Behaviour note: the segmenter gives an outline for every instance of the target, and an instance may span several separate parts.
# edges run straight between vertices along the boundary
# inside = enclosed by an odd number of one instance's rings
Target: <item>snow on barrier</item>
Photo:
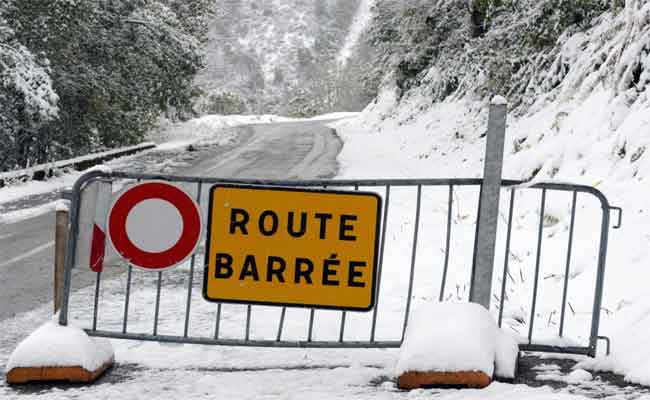
[[[8,185],[13,182],[27,180],[31,179],[36,180],[43,180],[52,176],[57,169],[70,168],[80,171],[111,160],[120,157],[131,155],[149,149],[155,148],[156,144],[152,142],[146,142],[136,145],[78,157],[71,159],[36,165],[26,169],[0,173],[0,188]]]
[[[414,313],[401,347],[399,360],[397,365],[398,385],[401,389],[412,389],[440,385],[451,385],[476,388],[486,388],[495,377],[505,380],[515,379],[519,349],[517,343],[512,336],[499,328],[490,314],[482,305],[471,303],[438,303],[430,302],[423,305]]]
[[[404,388],[438,383],[485,387],[493,379],[514,377],[518,350],[596,355],[604,281],[611,213],[618,210],[617,228],[621,226],[622,210],[611,205],[601,191],[589,186],[559,183],[535,183],[505,180],[495,184],[500,206],[489,213],[495,221],[480,217],[481,194],[487,182],[482,179],[250,180],[139,174],[106,170],[88,171],[73,185],[59,326],[77,325],[90,337],[208,345],[296,348],[403,348],[399,371]],[[485,305],[466,305],[479,279],[476,270],[477,248],[482,245],[495,247],[484,263],[494,268],[481,284]],[[74,291],[75,267],[95,275],[95,285]],[[481,222],[501,225],[500,234],[483,235],[477,226]],[[143,191],[138,188],[153,184],[161,189]],[[512,332],[517,342],[503,333],[500,327]],[[425,310],[412,316],[415,309]]]
[[[70,326],[62,326],[51,320],[39,328],[17,346],[9,359],[7,367],[8,372],[6,377],[8,384],[22,384],[38,381],[67,381],[73,383],[89,383],[95,380],[113,365],[114,357],[113,349],[109,341],[105,339],[89,337],[83,330]]]

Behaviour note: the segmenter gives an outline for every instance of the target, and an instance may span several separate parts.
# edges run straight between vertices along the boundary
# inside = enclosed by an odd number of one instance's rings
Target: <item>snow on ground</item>
[[[236,140],[237,131],[231,128],[246,125],[280,122],[303,121],[303,119],[294,119],[272,115],[252,116],[235,115],[231,116],[211,115],[176,124],[163,121],[160,128],[151,134],[151,139],[155,140],[158,144],[157,148],[135,155],[123,157],[110,161],[107,165],[117,170],[133,170],[133,160],[140,158],[148,153],[169,153],[169,157],[163,161],[156,160],[157,164],[148,166],[150,170],[157,170],[163,173],[169,168],[181,167],[186,166],[183,160],[174,160],[179,151],[191,144],[198,145],[205,143],[220,145],[234,144]],[[52,193],[72,187],[74,183],[85,171],[64,170],[58,171],[56,176],[45,181],[31,181],[9,185],[0,189],[0,223],[9,224],[36,217],[52,211],[55,206]],[[332,113],[305,120],[320,120],[325,121],[355,117],[359,113]],[[31,196],[42,196],[42,200],[37,199],[36,206],[17,208],[15,203]]]
[[[208,140],[211,142],[217,141],[227,143],[233,140],[233,132],[226,129],[238,126],[292,121],[288,118],[272,115],[209,115],[203,117],[192,119],[186,122],[172,123],[165,121],[161,122],[161,127],[151,134],[152,138],[158,145],[158,150],[171,150],[181,148],[202,141]],[[214,134],[220,132],[219,136]]]
[[[410,124],[392,119],[383,120],[378,111],[382,103],[377,104],[357,120],[338,124],[338,131],[346,143],[339,158],[343,177],[426,177],[430,178],[477,177],[481,176],[484,141],[478,136],[485,131],[486,105],[461,102],[444,104]],[[566,264],[566,250],[570,221],[571,193],[548,193],[544,221],[543,252],[538,291],[539,300],[534,320],[533,342],[542,344],[587,345],[593,297],[583,295],[588,291],[593,293],[601,208],[597,200],[588,195],[580,196],[578,204],[579,215],[576,219],[574,249],[571,264],[564,338],[558,336],[562,294]],[[443,292],[442,280],[444,265],[449,193],[447,186],[422,188],[422,212],[419,232],[420,242],[416,253],[414,298],[416,303],[422,298],[442,298],[446,300],[466,301],[468,296],[478,195],[478,187],[455,187],[453,195],[448,276]],[[540,191],[521,189],[516,194],[513,230],[504,305],[504,327],[516,335],[519,342],[527,342],[535,272],[537,229],[540,217]],[[416,188],[394,188],[391,193],[388,232],[384,265],[388,268],[399,268],[411,261],[411,245],[415,227],[414,221]],[[505,241],[510,193],[505,191],[502,195],[494,287],[496,299],[500,299],[505,251]],[[402,296],[405,290],[398,278],[389,290]],[[477,121],[467,116],[480,115]],[[392,281],[393,277],[389,274],[385,279]]]
[[[564,375],[554,370],[550,370],[545,373],[538,374],[536,378],[541,381],[564,381],[571,384],[578,384],[591,381],[593,378],[592,374],[582,369],[577,369],[568,374],[569,375]]]
[[[562,103],[552,102],[540,104],[536,112],[522,117],[511,117],[508,125],[504,178],[529,179],[536,170],[538,179],[572,182],[596,187],[605,193],[611,204],[624,207],[626,217],[621,231],[610,230],[608,267],[600,333],[613,337],[613,358],[598,363],[598,367],[625,373],[640,369],[627,377],[633,382],[650,382],[638,374],[650,376],[650,368],[643,364],[650,354],[645,351],[650,323],[647,312],[650,307],[650,295],[646,284],[650,259],[650,198],[646,195],[650,158],[643,156],[645,147],[650,146],[650,101],[641,102],[629,109],[612,106],[610,94],[603,87],[586,98]],[[337,129],[346,144],[339,159],[345,177],[481,177],[485,141],[479,136],[485,131],[487,104],[464,100],[442,103],[424,114],[412,113],[418,102],[403,105],[397,117],[390,117],[392,95],[388,93],[358,119],[337,124]],[[548,344],[556,340],[566,257],[571,205],[570,195],[549,194],[544,220],[542,269],[535,328]],[[585,197],[579,200],[574,246],[569,278],[569,337],[583,342],[588,333],[584,328],[591,317],[599,228],[601,213],[598,203]],[[530,311],[537,225],[540,211],[540,194],[518,191],[514,219],[513,252],[510,256],[509,303],[505,311],[506,322],[525,336]],[[456,198],[459,217],[454,220],[451,271],[466,270],[471,260],[452,261],[463,250],[457,243],[471,246],[472,231],[463,225],[473,225],[477,195],[459,190]],[[499,245],[502,250],[510,197],[505,193],[501,200],[499,231]],[[436,212],[445,212],[447,196],[443,189],[428,199]],[[466,289],[469,278],[452,276],[452,285]],[[496,298],[500,297],[501,273],[497,271],[494,284]],[[444,225],[442,231],[430,239],[443,246]],[[615,127],[609,123],[613,113],[621,116]],[[404,214],[414,207],[412,200],[402,206]],[[504,255],[497,253],[496,266],[503,266]],[[390,262],[398,262],[398,258],[389,258]],[[407,119],[403,115],[418,115]]]
[[[158,143],[157,149],[147,151],[166,152],[174,153],[191,144],[197,145],[206,142],[219,145],[232,144],[236,139],[236,131],[231,129],[238,126],[282,122],[319,121],[337,120],[355,117],[360,113],[343,112],[322,115],[306,119],[296,119],[272,115],[236,115],[228,116],[212,115],[190,120],[186,122],[172,124],[167,121],[162,121],[160,128],[151,133],[150,139]],[[18,221],[38,216],[51,211],[55,205],[49,203],[23,209],[1,212],[4,204],[17,201],[26,197],[46,194],[72,187],[73,183],[86,171],[60,170],[58,175],[45,181],[31,181],[14,184],[0,189],[0,223],[14,223]],[[144,153],[138,155],[123,157],[112,161],[107,164],[117,170],[131,168],[130,161]],[[171,167],[181,166],[169,161]],[[164,169],[162,164],[159,169]]]
[[[393,380],[398,350],[313,350],[257,348],[214,347],[111,340],[115,351],[116,367],[106,378],[91,386],[44,386],[33,388],[10,388],[0,381],[0,399],[107,399],[111,398],[132,399],[154,398],[159,399],[204,399],[208,398],[267,399],[328,399],[339,398],[370,399],[576,399],[583,398],[545,387],[541,388],[495,383],[485,390],[420,390],[404,392],[398,390]],[[185,297],[188,269],[184,267],[167,275],[160,306],[161,334],[180,334],[183,327]],[[135,271],[128,325],[128,332],[151,332],[155,291],[153,276]],[[48,304],[3,322],[3,334],[0,338],[0,365],[7,365],[7,358],[19,340],[34,328],[34,321],[48,320],[52,304]],[[99,329],[122,329],[121,313],[124,306],[124,276],[102,283],[103,296],[99,306]],[[196,271],[195,280],[196,287],[193,293],[190,333],[210,332],[214,324],[215,305],[202,302],[199,292],[200,271]],[[252,336],[258,338],[275,331],[278,315],[270,307],[253,307]],[[222,328],[224,337],[241,337],[245,315],[241,306],[224,306]],[[75,324],[83,325],[92,318],[88,302],[92,297],[92,287],[75,292],[72,301]],[[293,337],[305,336],[304,310],[289,310],[286,336]],[[329,319],[327,313],[318,311],[317,336],[336,335],[338,318]]]
[[[32,218],[52,212],[56,209],[56,202],[51,202],[45,204],[34,207],[29,208],[21,209],[0,214],[0,223],[7,224],[12,224],[23,220]]]
[[[647,91],[618,90],[626,81],[624,67],[612,80],[588,75],[590,64],[581,59],[600,53],[587,34],[568,42],[561,56],[573,60],[578,65],[556,92],[537,98],[526,112],[509,116],[504,173],[505,178],[578,183],[597,188],[605,194],[612,205],[624,207],[625,215],[622,230],[611,230],[600,334],[612,337],[612,357],[584,362],[583,368],[614,371],[626,375],[627,381],[650,384],[650,349],[646,332],[650,331],[650,291],[648,287],[650,255],[650,200],[647,181],[650,177],[650,98]],[[482,175],[488,103],[469,96],[438,103],[432,107],[426,93],[406,95],[397,107],[395,91],[386,87],[377,101],[369,106],[358,119],[333,124],[346,143],[339,158],[343,177],[410,177],[442,178],[457,177],[476,178]],[[575,238],[569,273],[567,320],[564,337],[559,339],[558,328],[565,271],[571,204],[570,194],[550,193],[543,219],[544,223],[539,295],[534,321],[534,337],[545,343],[585,343],[591,316],[601,211],[596,201],[582,195],[578,201]],[[525,340],[529,327],[540,203],[540,192],[517,190],[513,232],[514,247],[510,255],[504,321]],[[472,260],[453,261],[467,252],[474,231],[466,228],[475,220],[476,195],[459,189],[455,198],[451,253],[451,288],[466,291],[468,276],[459,275],[460,270],[467,270]],[[425,196],[425,210],[443,214],[446,209],[447,195],[445,189]],[[509,193],[503,193],[498,244],[502,250],[508,214]],[[496,255],[495,299],[499,300],[504,254]],[[442,254],[428,256],[429,274],[439,274]],[[444,246],[444,224],[439,231],[425,237],[439,248]],[[616,42],[623,33],[606,34],[607,30],[597,26],[592,34]],[[394,205],[404,214],[414,212],[413,196],[406,203]],[[636,43],[623,52],[624,57],[632,57],[642,43]],[[398,263],[402,258],[388,255],[387,263]]]

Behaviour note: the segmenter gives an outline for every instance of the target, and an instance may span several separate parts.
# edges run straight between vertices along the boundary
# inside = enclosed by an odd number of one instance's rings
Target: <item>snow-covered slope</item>
[[[594,186],[604,192],[612,203],[625,209],[626,216],[622,230],[611,233],[602,317],[601,334],[613,337],[613,356],[587,366],[615,370],[634,382],[650,384],[650,371],[647,333],[650,329],[650,290],[648,286],[650,258],[650,95],[650,3],[646,0],[633,0],[617,13],[605,13],[590,30],[562,35],[554,51],[555,58],[549,69],[541,69],[535,78],[537,82],[554,81],[546,90],[528,95],[510,116],[506,141],[505,178],[568,181]],[[421,82],[429,82],[403,93],[392,87],[384,87],[380,96],[358,119],[338,126],[346,144],[340,157],[344,177],[418,176],[423,177],[477,177],[481,176],[488,99],[468,91],[432,105],[429,95],[440,71],[433,67]],[[578,243],[569,286],[574,294],[574,314],[589,318],[594,283],[584,276],[594,273],[593,255],[586,254],[594,242],[590,239]],[[535,214],[539,214],[539,198],[519,203],[517,236],[535,242]],[[560,201],[560,207],[546,212],[558,216],[560,223],[554,228],[545,229],[545,244],[566,255],[566,242],[554,242],[555,236],[568,230],[568,206]],[[544,280],[546,293],[556,293],[563,274],[561,261],[550,255],[541,262],[549,268],[549,279]],[[537,319],[557,330],[557,306],[547,302],[538,309]],[[529,280],[511,294],[520,301],[522,315],[527,319],[531,289]],[[534,264],[534,252],[509,260],[524,273]],[[585,217],[581,223],[586,234],[598,228],[597,218]],[[444,205],[447,196],[440,196],[434,200]],[[523,328],[511,320],[513,329]],[[502,222],[499,227],[502,233],[506,227]]]
[[[291,98],[292,92],[309,80],[324,76],[327,63],[334,62],[348,32],[360,0],[329,1],[311,0],[218,0],[215,4],[215,20],[211,23],[207,50],[206,67],[197,80],[198,86],[207,92],[206,103],[210,94],[233,93],[237,100],[244,102],[240,112],[268,112],[286,114],[287,104]]]
[[[337,58],[338,63],[344,66],[350,58],[364,31],[370,22],[372,16],[371,12],[376,0],[361,0],[347,36]]]

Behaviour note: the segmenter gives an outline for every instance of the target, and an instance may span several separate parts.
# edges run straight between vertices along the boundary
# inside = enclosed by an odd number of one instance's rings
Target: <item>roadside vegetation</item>
[[[207,27],[212,1],[148,0],[77,1],[65,0],[5,0],[0,6],[0,171],[27,167],[31,165],[140,142],[161,114],[171,118],[185,118],[192,115],[192,100],[198,93],[192,83],[195,75],[203,66],[202,46],[207,39]]]

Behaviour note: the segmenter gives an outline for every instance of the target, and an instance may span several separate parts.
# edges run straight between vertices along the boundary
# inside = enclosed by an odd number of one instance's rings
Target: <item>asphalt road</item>
[[[318,121],[247,126],[237,128],[237,142],[230,145],[220,146],[205,144],[192,153],[181,151],[174,153],[152,151],[119,162],[116,168],[138,172],[167,173],[191,176],[215,176],[227,178],[267,178],[271,179],[318,178],[332,177],[337,171],[336,159],[342,144],[331,129],[325,126],[326,122]],[[0,224],[0,321],[49,302],[53,299],[54,213],[50,213],[13,223]],[[4,211],[32,207],[54,200],[59,194],[53,193],[34,197],[3,205]],[[94,274],[79,269],[74,271],[75,287],[94,283]]]

